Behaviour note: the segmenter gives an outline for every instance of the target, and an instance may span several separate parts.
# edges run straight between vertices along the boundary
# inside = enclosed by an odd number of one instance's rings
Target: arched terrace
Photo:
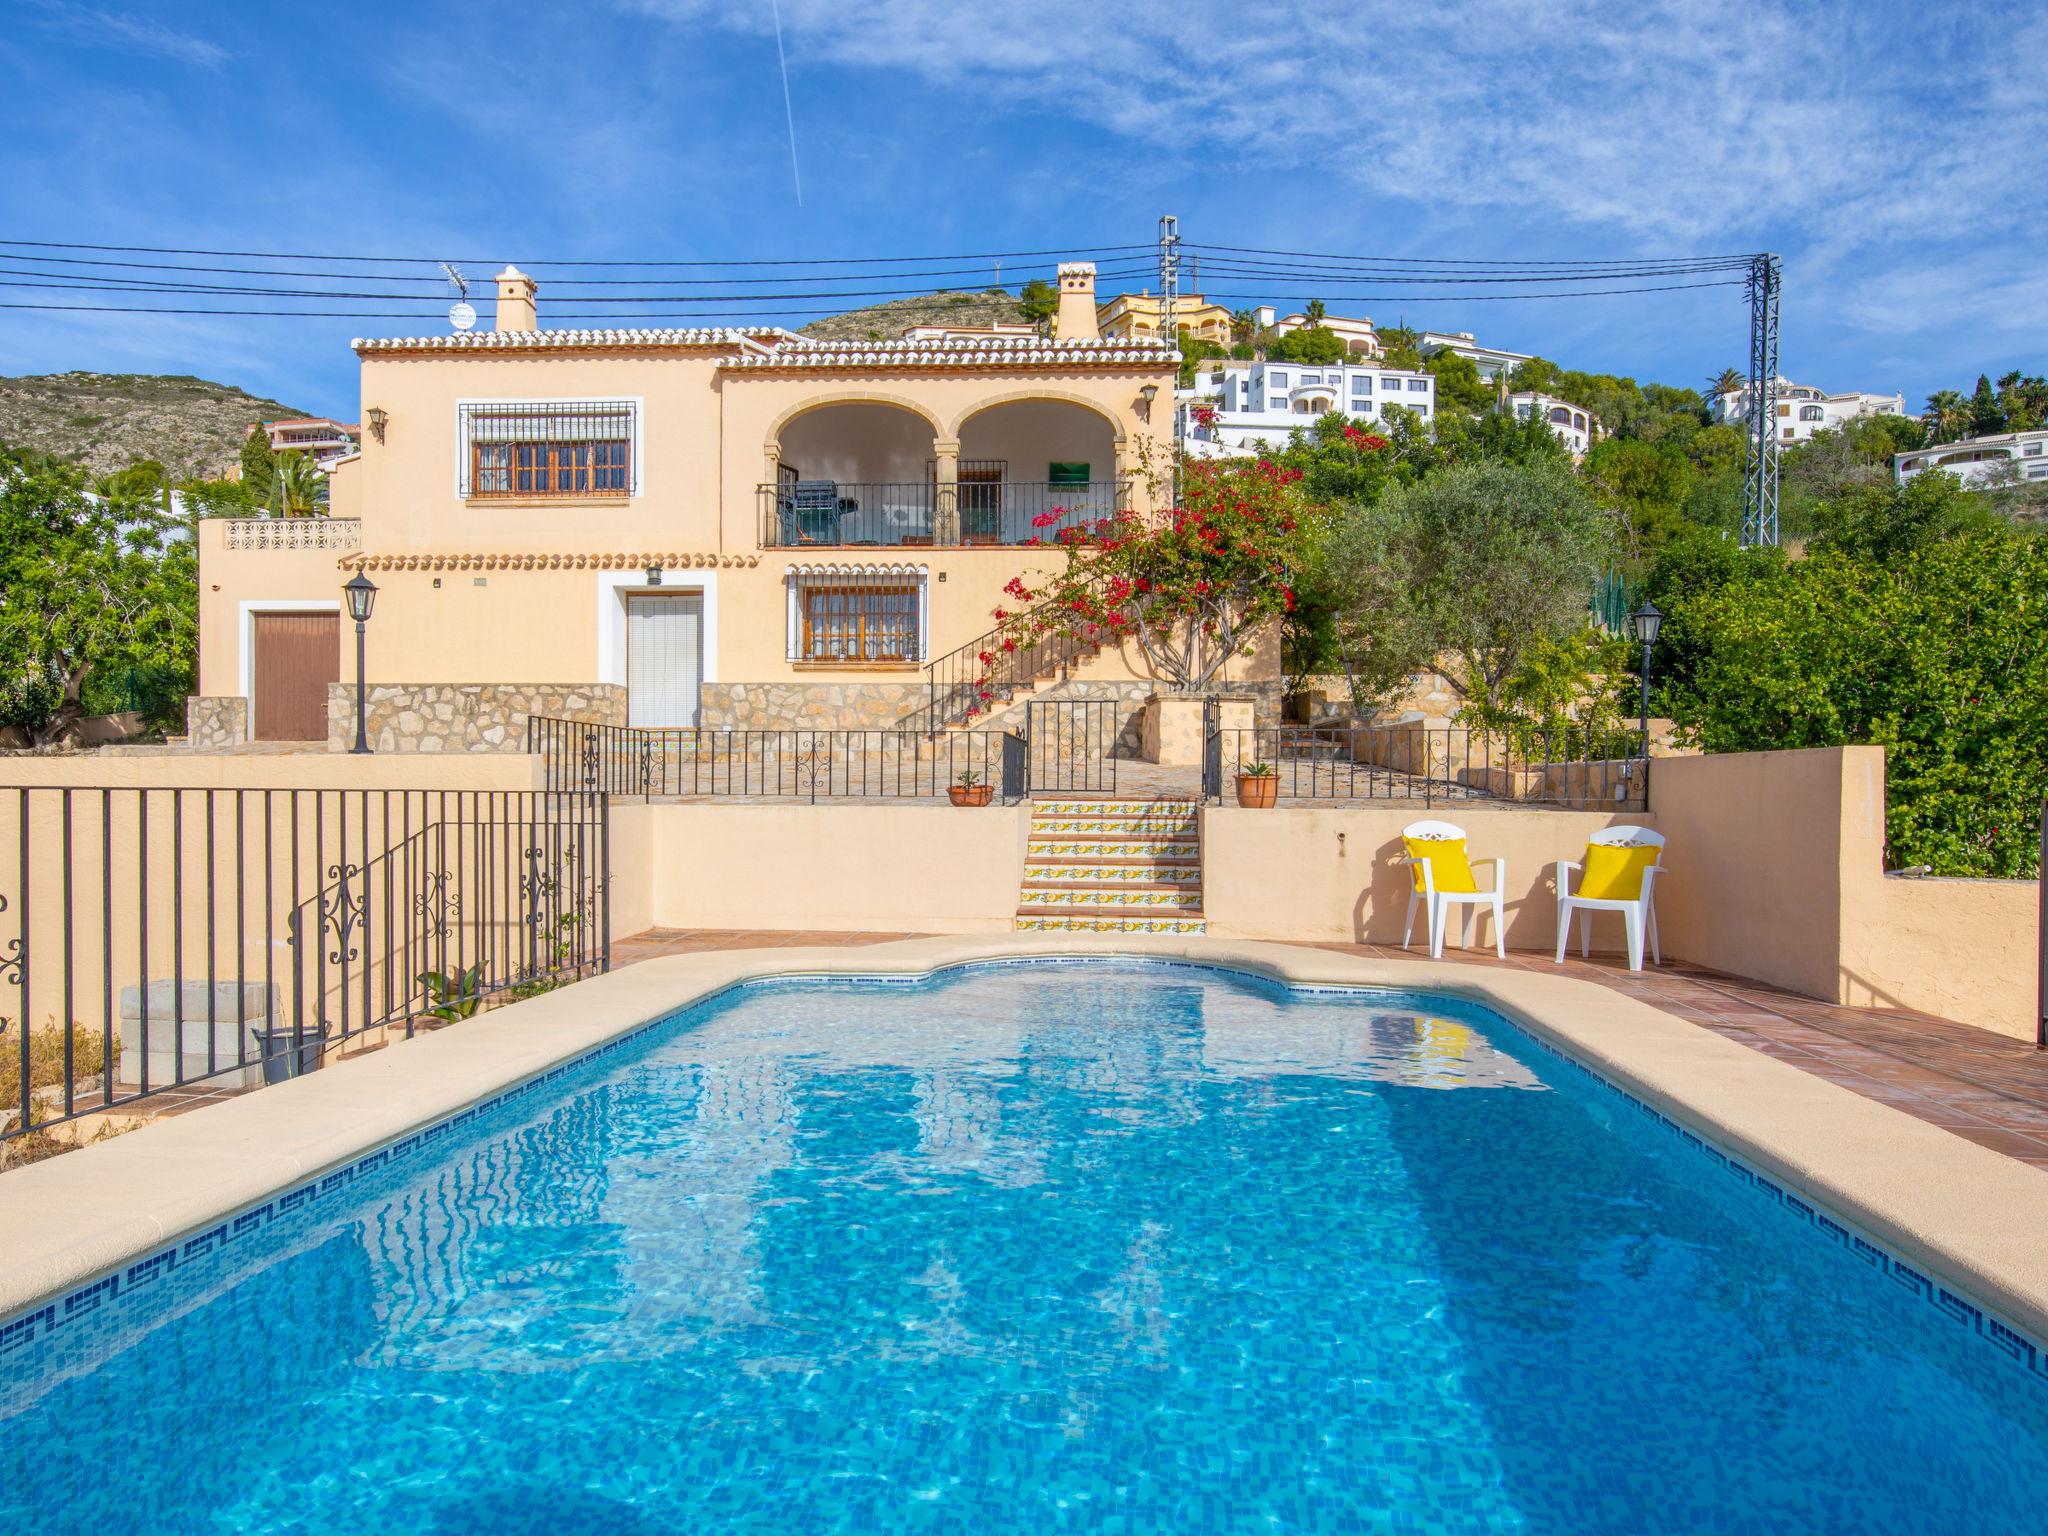
[[[1019,544],[1035,538],[1049,542],[1061,528],[1110,517],[1127,499],[1120,430],[1093,405],[1075,400],[1026,396],[987,402],[964,415],[958,427],[957,499],[960,542],[968,544]]]
[[[940,437],[936,421],[911,403],[876,399],[836,399],[803,404],[774,425],[767,446],[767,476],[761,488],[764,546],[932,545],[938,533],[935,464]]]

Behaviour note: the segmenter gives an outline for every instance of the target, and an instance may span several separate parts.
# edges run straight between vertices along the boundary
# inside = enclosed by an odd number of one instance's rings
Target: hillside
[[[251,422],[307,414],[280,402],[252,396],[240,389],[192,377],[74,372],[55,375],[0,377],[0,443],[83,462],[95,475],[117,471],[140,459],[157,458],[176,476],[216,475],[237,460]]]
[[[1016,296],[1000,289],[977,293],[943,292],[894,300],[823,319],[800,328],[799,333],[825,340],[895,340],[912,328],[924,325],[978,326],[1000,322],[1023,323]]]

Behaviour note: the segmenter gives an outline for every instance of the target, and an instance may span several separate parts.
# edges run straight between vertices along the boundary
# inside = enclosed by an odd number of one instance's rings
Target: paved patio
[[[2048,1173],[2048,1054],[2008,1037],[1913,1011],[1853,1008],[1820,1002],[1678,962],[1632,975],[1617,957],[1569,958],[1563,972],[1613,989]],[[652,930],[612,945],[615,968],[668,954],[728,949],[871,944],[920,935],[864,932],[837,933],[754,930]],[[1504,962],[1484,953],[1449,950],[1446,958],[1460,963],[1548,971],[1556,969],[1548,955],[1512,951]],[[1421,959],[1422,951],[1375,945],[1327,943],[1308,946],[1384,960]]]

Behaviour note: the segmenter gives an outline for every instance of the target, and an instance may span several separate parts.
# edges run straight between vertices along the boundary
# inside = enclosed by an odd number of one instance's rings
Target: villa
[[[1506,398],[1517,419],[1526,420],[1534,413],[1549,425],[1553,433],[1569,450],[1574,460],[1581,459],[1604,433],[1601,423],[1581,406],[1541,392],[1524,391],[1511,394]]]
[[[1893,461],[1895,478],[1901,485],[1925,471],[1939,470],[1956,476],[1971,485],[1999,484],[2012,480],[2048,480],[2048,429],[2037,429],[1976,436],[1896,455]]]
[[[933,704],[935,664],[987,633],[1018,575],[1054,567],[1059,532],[1154,506],[1169,462],[1174,356],[1157,338],[1099,336],[1091,265],[1063,267],[1054,334],[825,343],[781,330],[543,330],[536,282],[514,268],[499,274],[496,326],[467,334],[357,340],[365,433],[360,454],[336,466],[326,520],[207,521],[200,532],[200,691],[190,704],[191,740],[214,748],[245,741],[344,741],[346,706],[329,708],[354,652],[342,621],[342,581],[363,571],[382,592],[365,643],[378,750],[516,747],[527,715],[573,713],[601,723],[659,727],[824,729],[891,726]],[[1141,699],[1153,686],[1114,649],[1069,667],[1070,678]],[[1272,689],[1275,657],[1244,662],[1228,681]],[[435,729],[455,688],[466,700],[461,742]]]
[[[1387,420],[1396,408],[1411,411],[1426,422],[1435,412],[1435,379],[1427,372],[1359,362],[1309,366],[1276,360],[1207,360],[1196,369],[1192,388],[1181,391],[1178,406],[1185,419],[1183,435],[1193,453],[1238,457],[1284,446],[1290,433],[1333,411],[1361,419]]]
[[[1831,393],[1779,377],[1776,386],[1776,410],[1781,444],[1809,441],[1818,431],[1838,429],[1848,421],[1874,416],[1901,416],[1906,415],[1904,395],[1863,392]],[[1741,424],[1750,420],[1749,392],[1747,385],[1715,395],[1709,401],[1710,416],[1716,423]]]

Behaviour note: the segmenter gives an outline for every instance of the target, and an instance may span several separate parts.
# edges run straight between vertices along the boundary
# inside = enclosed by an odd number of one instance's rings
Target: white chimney
[[[499,332],[531,332],[537,330],[536,281],[516,267],[509,266],[495,277],[497,288],[497,308],[495,329]]]
[[[1099,336],[1095,290],[1096,266],[1092,263],[1060,263],[1058,269],[1059,307],[1056,315],[1054,333],[1060,339],[1095,338]]]
[[[1254,321],[1257,328],[1264,329],[1271,329],[1276,321],[1276,310],[1271,306],[1261,306],[1254,310]]]

